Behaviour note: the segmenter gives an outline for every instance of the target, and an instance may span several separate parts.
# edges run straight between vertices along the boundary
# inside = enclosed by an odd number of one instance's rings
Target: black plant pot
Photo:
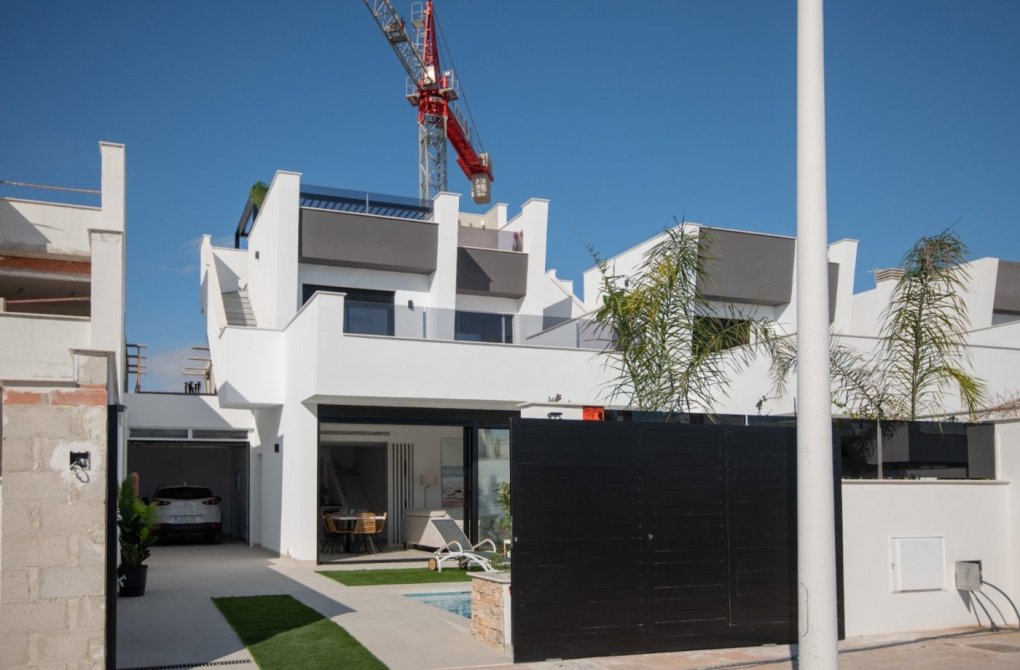
[[[119,593],[120,597],[132,597],[143,596],[145,592],[148,566],[122,566],[119,567],[119,574],[122,578]]]

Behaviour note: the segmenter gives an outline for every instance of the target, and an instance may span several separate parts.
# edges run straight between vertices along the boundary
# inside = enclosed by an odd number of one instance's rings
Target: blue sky
[[[128,222],[128,340],[147,343],[154,358],[148,388],[180,388],[176,368],[186,348],[204,341],[203,317],[199,311],[197,244],[202,233],[229,240],[251,184],[281,169],[300,171],[307,182],[414,196],[418,185],[415,112],[403,99],[403,72],[362,2],[50,2],[7,0],[0,28],[0,179],[98,188],[98,140],[127,144]],[[795,0],[718,0],[645,2],[436,0],[439,20],[483,142],[495,165],[494,197],[516,210],[531,196],[551,199],[548,265],[575,281],[590,263],[586,242],[608,256],[651,236],[680,216],[709,225],[783,234],[795,234]],[[1015,0],[828,0],[826,10],[829,237],[859,239],[857,291],[872,286],[870,269],[895,265],[914,239],[954,224],[974,255],[1020,259],[1020,4]],[[453,166],[449,189],[467,194],[469,186]],[[51,194],[0,188],[0,195],[52,198]],[[394,0],[399,10],[409,15],[410,2]]]

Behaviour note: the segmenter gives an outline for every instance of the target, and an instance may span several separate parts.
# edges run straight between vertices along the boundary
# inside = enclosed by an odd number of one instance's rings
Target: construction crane
[[[491,201],[492,166],[487,153],[477,151],[470,135],[469,126],[455,104],[459,96],[453,69],[441,70],[433,1],[413,3],[411,24],[414,34],[413,41],[404,20],[398,13],[390,0],[363,0],[408,75],[406,96],[411,105],[418,109],[419,200],[430,203],[437,194],[447,189],[447,141],[455,148],[458,164],[471,183],[473,200],[480,205]]]

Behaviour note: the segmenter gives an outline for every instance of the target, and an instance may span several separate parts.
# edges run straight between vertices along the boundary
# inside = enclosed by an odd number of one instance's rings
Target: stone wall
[[[497,651],[506,653],[510,651],[512,642],[508,628],[509,612],[509,593],[510,573],[498,572],[500,573],[480,573],[472,574],[471,611],[471,631],[473,636]]]
[[[62,387],[4,386],[2,400],[2,462],[3,494],[0,553],[0,668],[104,668],[106,614],[107,356],[75,354],[78,384]],[[71,470],[70,452],[89,452],[91,461],[89,470]]]

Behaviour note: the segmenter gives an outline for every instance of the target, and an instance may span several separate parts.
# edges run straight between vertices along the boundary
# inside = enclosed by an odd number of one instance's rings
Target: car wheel
[[[209,543],[214,544],[222,544],[222,529],[216,529],[211,531],[208,537]]]

